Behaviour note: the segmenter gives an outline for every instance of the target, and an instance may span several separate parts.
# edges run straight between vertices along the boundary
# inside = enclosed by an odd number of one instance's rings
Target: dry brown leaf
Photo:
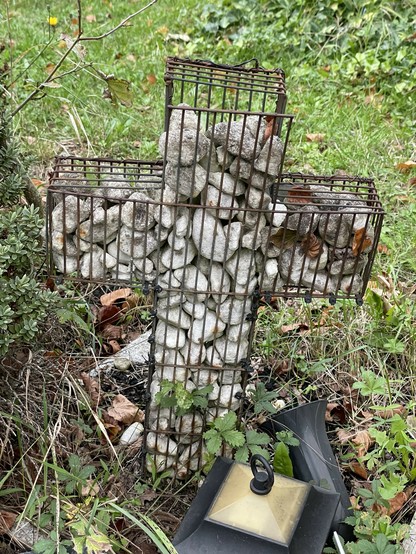
[[[146,77],[147,82],[151,85],[152,85],[156,84],[157,80],[156,76],[153,74],[148,74]]]
[[[398,406],[393,408],[382,410],[374,410],[374,414],[384,419],[388,419],[392,417],[397,414],[402,415],[406,412],[406,408],[403,406]]]
[[[121,347],[119,343],[115,340],[109,340],[109,344],[112,350],[112,354],[113,352],[114,354],[120,351],[121,349]]]
[[[379,243],[377,247],[377,251],[382,254],[389,255],[390,253],[390,252],[387,246],[381,243]]]
[[[348,464],[349,469],[355,474],[362,478],[362,479],[367,480],[368,476],[368,473],[366,469],[362,464],[357,461],[353,461]]]
[[[398,163],[396,166],[396,167],[400,172],[404,173],[408,173],[411,169],[416,168],[416,161],[411,160],[407,160],[409,161]]]
[[[98,406],[100,399],[100,386],[97,380],[94,379],[89,375],[85,372],[81,372],[80,376],[83,382],[85,388],[91,400],[94,407]]]
[[[312,203],[312,194],[311,190],[303,185],[295,185],[288,190],[287,197],[287,202],[291,204],[308,204]]]
[[[416,184],[416,177],[412,177],[414,178],[409,179],[408,184],[410,186],[415,186]]]
[[[341,444],[345,444],[351,441],[352,439],[356,434],[355,432],[348,431],[344,429],[339,429],[337,432],[338,439],[340,443]]]
[[[368,451],[371,446],[374,442],[374,439],[372,438],[367,430],[362,430],[357,432],[355,436],[351,439],[353,443],[357,446],[357,456],[360,457],[364,456]]]
[[[96,16],[93,14],[87,14],[85,18],[88,23],[91,23],[96,21]]]
[[[124,337],[124,332],[123,327],[110,324],[106,324],[102,329],[100,333],[103,338],[109,341],[112,340],[120,340]]]
[[[326,409],[325,417],[325,421],[332,422],[336,421],[341,424],[345,423],[347,418],[346,413],[345,407],[338,403],[328,403]]]
[[[266,116],[265,118],[266,122],[266,126],[263,137],[263,143],[267,141],[267,140],[274,132],[276,128],[275,126],[276,118],[273,116]]]
[[[319,133],[309,133],[305,135],[308,142],[315,142],[322,143],[325,137],[325,134]]]
[[[288,248],[295,244],[297,239],[297,235],[296,231],[292,231],[284,228],[280,228],[277,232],[270,236],[270,242],[279,248]]]
[[[99,484],[93,479],[87,479],[83,485],[82,484],[81,492],[81,496],[84,497],[89,497],[87,496],[93,497],[97,496],[99,494],[100,490]]]
[[[361,252],[365,250],[370,246],[371,246],[373,242],[373,238],[366,228],[364,227],[357,230],[354,235],[352,245],[352,252],[353,256],[358,256]]]
[[[386,514],[390,516],[394,514],[400,510],[408,500],[408,496],[405,491],[401,491],[392,499],[388,500],[389,505],[388,509],[387,507],[376,504],[373,505],[373,510],[379,513]]]
[[[17,517],[17,514],[1,509],[0,510],[0,535],[3,535],[8,533],[14,524]]]
[[[320,254],[321,250],[322,241],[317,237],[313,234],[309,234],[303,239],[301,243],[301,247],[303,251],[308,257],[312,258],[316,258]]]
[[[118,422],[121,422],[128,425],[134,422],[144,422],[145,413],[141,410],[133,403],[124,396],[120,394],[114,397],[112,403],[111,407],[107,410],[108,414]]]
[[[283,325],[281,326],[280,330],[282,334],[288,333],[294,331],[299,332],[299,334],[304,334],[309,331],[309,326],[303,323],[293,323],[295,324]]]
[[[121,299],[125,299],[130,296],[132,292],[131,288],[121,288],[123,289],[118,289],[111,292],[103,295],[99,298],[102,306],[111,306],[117,301]]]

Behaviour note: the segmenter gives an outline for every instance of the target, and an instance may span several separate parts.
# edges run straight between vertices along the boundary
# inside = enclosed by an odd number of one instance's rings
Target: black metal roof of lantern
[[[217,458],[213,466],[184,519],[173,542],[179,554],[219,554],[226,553],[251,554],[257,551],[266,554],[288,553],[293,554],[320,554],[326,542],[331,525],[339,500],[339,494],[301,481],[273,473],[271,466],[261,455],[254,455],[249,465],[234,462],[225,458]]]

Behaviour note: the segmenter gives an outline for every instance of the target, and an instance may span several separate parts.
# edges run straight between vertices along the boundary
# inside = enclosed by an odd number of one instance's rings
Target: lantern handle
[[[253,474],[253,478],[250,483],[250,488],[253,493],[260,495],[264,495],[268,494],[271,490],[273,486],[274,482],[274,474],[271,466],[267,460],[263,456],[256,454],[251,457],[250,464],[251,469]],[[261,465],[265,471],[259,471],[257,464],[258,463]]]

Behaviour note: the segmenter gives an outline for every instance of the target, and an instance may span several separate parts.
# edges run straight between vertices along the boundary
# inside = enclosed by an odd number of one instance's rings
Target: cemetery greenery
[[[280,434],[272,445],[255,429],[259,420],[276,411],[276,401],[289,405],[328,397],[327,424],[330,438],[354,505],[349,521],[353,525],[357,541],[344,545],[348,554],[399,553],[415,508],[416,470],[416,420],[415,416],[416,316],[416,151],[413,97],[416,91],[415,15],[412,0],[323,0],[217,0],[213,3],[156,1],[144,11],[145,3],[52,0],[49,6],[25,0],[7,0],[0,16],[0,356],[0,425],[0,542],[15,523],[29,519],[41,532],[33,551],[40,553],[66,553],[72,544],[76,552],[135,552],[133,543],[146,539],[162,552],[175,552],[169,540],[195,493],[198,475],[190,482],[173,484],[155,471],[142,481],[135,451],[117,449],[117,422],[104,417],[101,400],[111,402],[111,394],[85,376],[82,361],[104,353],[106,342],[94,322],[94,290],[65,283],[47,282],[44,267],[42,196],[55,154],[156,160],[158,156],[157,142],[164,123],[163,73],[166,56],[192,57],[234,64],[255,57],[267,68],[282,67],[286,72],[289,112],[296,114],[287,157],[287,171],[373,176],[386,213],[379,249],[363,308],[348,300],[330,307],[326,302],[288,303],[278,299],[260,308],[252,360],[269,377],[268,386],[258,387],[241,429],[232,416],[215,420],[205,432],[210,464],[221,445],[234,451],[243,462],[253,452],[267,453],[276,470],[292,474],[288,445],[296,445],[296,437]],[[205,407],[209,388],[189,394],[167,382],[160,400],[180,413]],[[148,301],[136,291],[140,300],[122,320],[126,327],[146,326]],[[39,370],[25,371],[25,364],[33,357]],[[10,365],[26,356],[16,374]]]

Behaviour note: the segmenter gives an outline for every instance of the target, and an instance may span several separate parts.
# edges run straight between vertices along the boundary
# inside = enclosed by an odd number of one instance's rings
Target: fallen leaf
[[[98,406],[100,398],[100,386],[97,380],[93,379],[90,375],[85,372],[81,372],[80,376],[83,382],[85,388],[92,402],[94,407]]]
[[[362,464],[357,461],[353,461],[348,464],[348,468],[355,474],[362,478],[362,479],[367,480],[368,476],[368,473],[366,469]]]
[[[315,142],[322,143],[325,137],[325,134],[319,133],[309,133],[305,135],[308,142]]]
[[[155,31],[158,33],[164,36],[168,35],[169,29],[166,25],[160,27]]]
[[[87,479],[83,485],[82,484],[81,492],[81,496],[84,497],[94,497],[98,495],[100,491],[100,488],[98,483],[93,479]]]
[[[295,185],[289,189],[287,195],[287,199],[288,203],[293,204],[308,204],[312,203],[312,193],[310,189],[302,185]]]
[[[126,57],[127,60],[132,62],[136,62],[137,60],[136,56],[133,54],[128,54]]]
[[[110,306],[120,299],[124,299],[131,295],[133,293],[132,292],[131,288],[121,288],[123,289],[118,289],[111,292],[105,294],[100,297],[100,303],[104,306]]]
[[[416,184],[416,177],[412,177],[414,178],[409,179],[408,184],[410,186],[415,186]]]
[[[74,43],[74,40],[66,34],[62,33],[60,39],[65,42],[65,44],[68,49],[72,48],[72,51],[75,52],[78,57],[82,60],[84,60],[86,54],[86,50],[84,46],[77,44],[73,47]],[[78,23],[78,20],[76,20],[76,23]]]
[[[101,329],[100,333],[103,338],[110,341],[111,340],[118,340],[122,339],[124,335],[124,331],[122,327],[120,326],[116,326],[111,324],[107,324]]]
[[[403,173],[407,173],[412,169],[416,167],[416,161],[410,160],[409,160],[405,162],[401,162],[396,165],[396,167],[399,171]]]
[[[311,258],[315,258],[321,253],[322,245],[322,241],[312,233],[308,235],[302,240],[301,244],[301,248],[305,255]]]
[[[142,144],[143,143],[139,140],[137,140],[133,142],[133,147],[136,148],[141,148]]]
[[[151,85],[152,85],[156,84],[157,80],[156,76],[153,74],[148,74],[146,77],[147,82]]]
[[[133,93],[131,89],[131,83],[124,79],[115,78],[114,76],[108,76],[105,78],[108,88],[106,92],[113,103],[113,104],[117,104],[119,102],[123,105],[130,108],[133,104]]]
[[[112,324],[119,320],[121,313],[120,308],[114,305],[105,305],[98,310],[97,318],[98,320],[97,326],[99,329],[104,327],[109,324]]]
[[[266,142],[269,137],[276,131],[275,122],[276,124],[276,117],[272,116],[265,116],[266,124],[266,126],[263,137],[263,142]]]
[[[96,21],[96,16],[93,14],[87,14],[85,18],[88,23],[91,23]]]
[[[341,444],[345,444],[351,441],[353,437],[354,437],[356,433],[354,432],[348,431],[344,429],[339,429],[337,432],[337,436],[340,443]]]
[[[373,504],[373,510],[379,513],[386,514],[390,516],[399,511],[408,500],[407,492],[401,491],[393,498],[387,501],[389,505],[389,507],[382,506],[378,504]]]
[[[375,407],[373,408],[376,415],[384,419],[388,419],[393,417],[394,415],[399,414],[397,415],[402,415],[406,412],[406,408],[403,406],[396,406],[398,407],[394,407],[380,410]]]
[[[299,332],[299,334],[305,334],[306,331],[309,331],[309,327],[307,324],[301,323],[293,323],[295,324],[283,325],[279,328],[282,334],[288,333],[294,331]]]
[[[357,446],[357,456],[360,457],[364,456],[368,451],[371,446],[374,442],[374,440],[366,429],[361,431],[357,432],[355,436],[351,439],[353,443]]]
[[[387,246],[381,243],[379,243],[377,247],[377,251],[382,254],[389,255],[390,253],[390,252]]]
[[[354,235],[352,243],[352,252],[353,256],[358,256],[362,252],[372,245],[373,241],[373,237],[367,228],[363,226],[363,228],[357,230]]]
[[[296,231],[289,230],[281,227],[277,231],[277,232],[270,236],[270,242],[279,248],[289,248],[297,242],[298,235]]]
[[[114,418],[109,415],[106,411],[102,411],[102,416],[103,424],[107,432],[109,438],[112,443],[116,437],[120,434],[122,430],[120,426]],[[102,437],[102,442],[105,443],[105,437]]]
[[[1,509],[0,510],[0,535],[3,535],[8,533],[13,526],[17,517],[17,514]]]
[[[113,355],[121,350],[121,347],[119,343],[115,340],[109,340],[109,344],[111,347]]]
[[[328,403],[327,406],[325,416],[325,421],[332,422],[336,421],[341,424],[345,423],[347,418],[346,413],[345,407],[338,403]]]
[[[56,65],[50,62],[46,64],[45,69],[45,70],[48,75],[52,73],[54,70],[56,66]]]
[[[108,414],[118,422],[121,422],[128,425],[134,422],[144,422],[145,413],[141,410],[133,403],[124,396],[119,394],[113,398],[111,407],[107,410]]]

